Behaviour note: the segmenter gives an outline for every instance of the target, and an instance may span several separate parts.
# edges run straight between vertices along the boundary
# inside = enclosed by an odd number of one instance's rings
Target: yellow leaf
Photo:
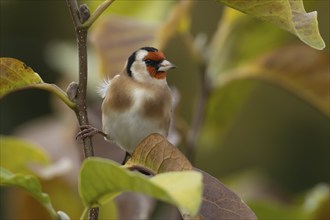
[[[0,98],[13,91],[19,89],[35,84],[43,83],[43,81],[38,74],[33,71],[32,69],[22,62],[16,59],[12,58],[0,58]]]

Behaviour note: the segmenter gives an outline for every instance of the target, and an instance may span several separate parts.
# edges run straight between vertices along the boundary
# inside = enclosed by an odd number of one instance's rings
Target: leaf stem
[[[97,19],[115,0],[106,0],[100,4],[93,13],[90,17],[82,26],[84,28],[89,28]]]
[[[88,211],[88,208],[84,208],[83,213],[82,212],[81,216],[79,220],[84,220],[84,218],[86,215]]]
[[[65,92],[56,85],[55,84],[41,83],[39,84],[37,84],[33,85],[33,87],[45,90],[51,92],[51,93],[56,95],[69,107],[74,110],[76,108],[76,104],[69,99]]]
[[[53,208],[51,203],[47,204],[43,204],[43,205],[46,209],[50,215],[53,220],[58,220],[59,218],[58,219],[58,214],[56,212],[54,208]],[[41,204],[44,202],[40,201]]]

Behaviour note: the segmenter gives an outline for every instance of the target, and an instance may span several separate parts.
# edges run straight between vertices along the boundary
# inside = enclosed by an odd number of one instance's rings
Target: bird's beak
[[[163,60],[159,65],[158,71],[161,72],[163,71],[167,72],[166,71],[171,69],[176,68],[176,66],[167,60]]]

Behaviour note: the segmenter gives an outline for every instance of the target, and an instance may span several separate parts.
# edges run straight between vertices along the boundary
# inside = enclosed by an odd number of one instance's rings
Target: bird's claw
[[[81,125],[80,128],[80,132],[78,132],[76,136],[76,140],[81,139],[83,139],[87,137],[91,137],[95,135],[96,134],[101,134],[102,136],[106,136],[106,134],[98,129],[90,125]]]

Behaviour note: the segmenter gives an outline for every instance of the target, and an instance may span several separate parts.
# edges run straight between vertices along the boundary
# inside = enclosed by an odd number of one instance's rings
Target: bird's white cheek
[[[142,75],[147,74],[147,70],[145,64],[140,61],[138,62],[133,63],[132,67],[132,71],[133,73],[137,73],[142,74]]]
[[[147,81],[150,76],[146,68],[145,64],[140,61],[138,62],[133,63],[131,70],[132,70],[133,78],[140,82],[143,82]]]

